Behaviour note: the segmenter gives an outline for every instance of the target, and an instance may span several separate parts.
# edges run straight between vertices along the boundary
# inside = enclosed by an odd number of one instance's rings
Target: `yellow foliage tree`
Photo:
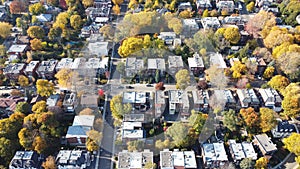
[[[267,48],[271,49],[282,44],[286,42],[293,43],[294,39],[293,35],[288,33],[288,30],[284,28],[282,29],[276,26],[274,26],[264,40],[264,43]]]
[[[253,1],[252,1],[248,4],[247,4],[246,8],[248,12],[253,12],[254,6],[255,5]]]
[[[71,86],[71,80],[73,76],[73,74],[72,70],[65,68],[64,68],[60,70],[55,74],[55,76],[58,80],[58,84],[62,87],[70,88]]]
[[[32,50],[41,50],[42,48],[42,41],[36,38],[32,39],[34,40],[30,40],[30,46]]]
[[[52,93],[53,95],[54,89],[54,85],[53,83],[48,81],[49,80],[39,79],[38,79],[36,83],[37,92],[39,95],[49,97]]]
[[[230,69],[232,72],[232,74],[233,78],[234,78],[238,79],[242,77],[242,73],[245,73],[247,70],[247,68],[245,64],[244,64],[239,61],[235,61],[234,64]]]
[[[82,4],[83,4],[85,8],[93,6],[94,2],[94,0],[82,0]]]
[[[140,38],[132,37],[130,37],[128,38],[123,41],[121,46],[119,47],[118,52],[122,57],[126,57],[129,56],[129,55],[141,50],[143,47],[143,40]]]
[[[263,157],[259,158],[257,161],[256,159],[255,169],[267,169],[268,167],[267,166],[269,161],[266,157]]]
[[[181,18],[185,18],[183,19],[191,18],[193,16],[193,12],[189,10],[185,10],[181,12],[180,11],[179,16]]]
[[[284,111],[284,115],[285,115],[288,117],[295,117],[299,115],[300,113],[300,87],[299,83],[290,83],[282,92],[282,96],[283,94],[284,98],[282,102],[282,107]]]
[[[268,79],[272,77],[274,73],[275,69],[273,66],[268,66],[265,70],[263,76],[264,78]]]
[[[173,29],[173,30],[176,34],[180,34],[183,28],[181,20],[177,18],[172,18],[172,19],[168,21],[168,27],[169,29]]]
[[[64,29],[68,23],[69,21],[69,14],[66,12],[62,12],[58,14],[55,21],[53,25],[53,27],[60,27],[63,31]]]
[[[45,159],[47,160],[42,163],[42,167],[45,169],[57,169],[56,162],[55,163],[55,158],[53,156],[49,156]]]
[[[179,89],[185,89],[189,86],[190,82],[190,74],[188,70],[186,69],[181,69],[183,70],[179,70],[176,74],[175,76],[176,80],[176,88]]]
[[[277,75],[273,77],[272,78],[268,83],[268,85],[274,89],[280,91],[278,92],[282,92],[289,84],[290,83],[288,78],[285,77],[281,75]]]
[[[80,29],[83,23],[83,22],[80,15],[72,15],[70,18],[70,24],[73,28],[77,30],[78,29]]]
[[[296,133],[292,133],[289,137],[283,139],[283,143],[284,143],[286,149],[287,149],[291,152],[295,154],[297,157],[296,156],[296,161],[297,161],[299,165],[300,163],[299,159],[300,153],[300,134]]]
[[[47,106],[45,101],[38,101],[40,102],[36,102],[32,107],[32,111],[35,113],[42,113],[47,111]]]
[[[112,0],[113,3],[117,5],[121,5],[124,1],[125,0]]]
[[[11,33],[12,25],[11,25],[8,23],[4,22],[0,22],[0,36],[3,38],[7,38],[10,34]]]
[[[25,87],[27,87],[29,85],[29,81],[27,77],[23,75],[20,75],[18,78],[18,82],[20,86]]]
[[[114,14],[119,15],[120,15],[121,12],[120,7],[119,5],[115,4],[112,9],[114,13]]]
[[[274,115],[275,115],[275,113],[272,109],[266,108],[260,108],[260,127],[262,131],[263,132],[267,132],[274,128],[276,126],[277,122]]]
[[[237,44],[239,41],[241,37],[240,33],[238,28],[234,27],[228,27],[230,28],[226,28],[224,34],[224,38],[229,41],[229,42],[233,44]]]

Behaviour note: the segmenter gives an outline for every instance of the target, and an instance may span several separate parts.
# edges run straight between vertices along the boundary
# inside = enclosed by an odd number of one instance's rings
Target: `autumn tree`
[[[180,34],[183,28],[181,20],[177,18],[174,17],[168,21],[168,28],[173,30],[176,34]]]
[[[300,164],[299,158],[300,154],[300,134],[298,133],[293,133],[288,137],[283,139],[284,147],[290,151],[290,152],[295,154],[298,157],[295,157],[297,163]]]
[[[49,39],[51,40],[55,40],[59,41],[61,39],[62,29],[59,27],[53,27],[51,28],[50,29],[50,30],[48,34]]]
[[[274,71],[275,73],[275,68],[272,66],[268,66],[265,70],[263,76],[264,78],[268,79],[272,77],[273,77]]]
[[[211,85],[214,86],[216,86],[218,89],[225,88],[227,85],[229,81],[228,77],[225,76],[223,69],[218,68],[218,65],[213,65],[211,66],[207,69],[205,70],[206,78],[210,83],[211,81]]]
[[[120,5],[125,1],[123,0],[112,0],[113,3],[119,5]]]
[[[123,41],[121,46],[119,47],[118,52],[121,56],[121,57],[125,57],[129,56],[129,55],[141,50],[143,47],[143,40],[140,38],[132,37],[130,37],[128,38]]]
[[[164,83],[162,82],[160,82],[156,84],[155,87],[156,90],[163,90],[161,91],[165,90]]]
[[[20,75],[18,78],[18,84],[23,87],[27,87],[29,85],[29,81],[27,77],[23,75]]]
[[[208,9],[205,9],[203,12],[202,17],[209,17],[209,13]]]
[[[99,149],[100,144],[102,137],[102,133],[95,130],[91,130],[87,132],[88,140],[87,138],[86,146],[88,151],[95,151]]]
[[[260,157],[257,161],[256,159],[255,168],[256,169],[268,169],[268,165],[267,167],[269,160],[265,157]]]
[[[196,88],[199,90],[204,90],[208,88],[208,85],[205,79],[200,79],[197,84]]]
[[[144,167],[144,169],[155,169],[156,167],[156,163],[151,162],[147,162]]]
[[[223,122],[226,127],[230,130],[232,131],[236,131],[237,130],[237,126],[239,122],[239,120],[234,110],[230,109],[229,111],[223,111],[222,114],[224,118]]]
[[[38,15],[45,12],[46,10],[42,3],[36,3],[29,6],[29,12],[33,15]]]
[[[53,27],[60,27],[63,31],[66,27],[66,26],[69,22],[69,14],[66,12],[62,12],[58,14],[55,21],[53,25]]]
[[[290,83],[283,91],[282,89],[282,94],[284,97],[283,101],[282,102],[282,107],[284,111],[284,115],[285,115],[288,117],[295,117],[299,115],[300,113],[300,101],[299,103],[300,97],[300,87],[299,83]]]
[[[229,41],[229,42],[233,44],[237,44],[239,41],[241,37],[240,33],[238,28],[234,27],[228,27],[230,28],[226,28],[224,34],[224,38]]]
[[[114,31],[111,25],[107,24],[103,26],[102,26],[99,31],[101,32],[99,33],[102,33],[105,38],[107,38],[112,39],[114,34]]]
[[[144,149],[144,142],[141,140],[133,140],[135,141],[131,141],[127,142],[127,147],[128,151],[132,152],[133,151],[140,151]]]
[[[118,62],[116,69],[120,74],[125,75],[125,63],[123,62]]]
[[[32,50],[41,50],[42,48],[42,41],[36,38],[32,39],[34,40],[30,40],[30,46]]]
[[[94,0],[82,0],[82,4],[83,4],[85,8],[90,7],[94,5]]]
[[[290,83],[288,78],[285,77],[281,75],[277,75],[273,77],[272,77],[270,81],[269,80],[268,85],[274,89],[280,91],[278,92],[282,92],[282,90],[284,90],[289,84]]]
[[[55,74],[55,78],[59,79],[58,80],[58,84],[62,87],[69,88],[71,87],[71,80],[73,76],[73,73],[71,69],[64,68],[60,70]]]
[[[82,110],[79,112],[79,115],[94,115],[93,110],[89,108],[86,108]]]
[[[40,102],[36,102],[32,107],[32,110],[33,112],[38,114],[41,113],[48,111],[47,110],[47,106],[45,101],[38,101]]]
[[[58,0],[46,0],[47,4],[57,7],[58,5]]]
[[[246,5],[246,8],[248,12],[253,12],[255,5],[253,1],[250,2],[250,3]]]
[[[240,168],[243,169],[249,169],[254,168],[254,163],[251,158],[244,158],[240,163]]]
[[[300,78],[300,69],[299,71],[300,63],[300,51],[298,52],[288,52],[282,55],[277,59],[277,63],[278,63],[280,67],[284,72],[286,74],[292,79],[296,80]]]
[[[167,148],[171,148],[175,146],[173,145],[172,144],[169,139],[165,139],[164,141],[160,140],[156,140],[155,144],[155,148],[161,151],[162,150]]]
[[[207,119],[207,114],[203,114],[200,112],[198,112],[194,110],[191,111],[191,115],[188,119],[189,135],[191,137],[195,139],[195,140],[198,139],[199,136]]]
[[[267,132],[274,128],[276,126],[277,122],[275,117],[275,113],[272,109],[266,108],[260,108],[260,118],[259,123],[260,121],[260,127],[262,131],[263,132]]]
[[[72,15],[70,18],[70,24],[73,28],[77,30],[78,29],[80,29],[83,23],[82,19],[81,19],[80,15]]]
[[[234,78],[238,79],[242,77],[242,74],[246,73],[247,69],[246,65],[242,63],[239,61],[235,61],[233,65],[230,69],[232,72],[233,79]]]
[[[26,10],[26,2],[21,0],[15,0],[11,2],[9,6],[10,12],[12,14],[20,14],[21,12],[25,12]]]
[[[179,89],[183,90],[187,88],[190,84],[190,74],[188,70],[186,69],[181,69],[183,70],[179,70],[176,74],[175,76],[176,80],[176,88]]]
[[[31,109],[30,110],[30,105],[26,102],[20,102],[16,105],[15,112],[17,112],[22,113],[26,115],[30,113]]]
[[[12,27],[13,26],[8,23],[4,22],[0,22],[0,36],[5,39],[6,38],[10,35]]]
[[[121,11],[120,6],[116,4],[115,4],[112,9],[114,13],[114,14],[119,15],[120,15]]]
[[[186,18],[191,18],[193,16],[193,12],[189,10],[183,10],[185,11],[181,11],[179,14],[179,17],[181,18],[188,19]]]
[[[37,92],[39,95],[49,97],[52,93],[53,95],[54,89],[54,85],[53,83],[48,81],[49,80],[39,79],[38,79],[36,83]]]
[[[117,95],[113,97],[110,102],[110,106],[113,118],[116,120],[122,120],[124,115],[125,114],[130,113],[132,111],[132,107],[131,104],[127,103],[128,104],[123,104],[122,99],[123,99],[121,95]]]
[[[32,26],[28,28],[27,33],[31,38],[33,38],[42,39],[44,36],[44,29],[39,26]]]
[[[55,163],[55,158],[53,156],[49,156],[45,159],[47,160],[42,163],[42,167],[45,169],[57,169],[56,162]]]
[[[289,33],[287,29],[283,29],[276,26],[272,27],[269,34],[264,39],[264,43],[266,47],[271,49],[282,44],[286,42],[288,42],[292,43],[294,40],[294,39],[293,35]]]
[[[252,107],[248,107],[250,108],[244,109],[244,108],[240,110],[240,113],[245,123],[247,128],[252,129],[256,129],[254,128],[258,127],[259,123],[259,117],[258,115]]]

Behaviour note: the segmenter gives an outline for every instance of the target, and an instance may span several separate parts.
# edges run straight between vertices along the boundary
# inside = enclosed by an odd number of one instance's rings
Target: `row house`
[[[169,114],[174,115],[175,113],[179,113],[180,114],[182,118],[187,118],[190,116],[190,112],[189,111],[190,105],[187,91],[177,90],[170,90],[168,91],[169,95]]]
[[[55,72],[56,74],[55,68],[58,62],[57,60],[51,60],[47,61],[42,61],[37,70],[38,77],[44,79],[54,79]]]
[[[168,56],[168,69],[169,67],[168,73],[172,74],[170,75],[175,75],[178,71],[184,68],[184,64],[181,56]]]
[[[256,153],[252,144],[253,143],[244,142],[240,143],[236,143],[236,141],[234,140],[228,140],[229,150],[229,151],[234,162],[237,162],[243,160],[245,158],[251,158],[253,160],[257,160],[257,153]]]
[[[25,102],[25,98],[24,97],[10,96],[6,98],[0,98],[0,110],[3,112],[7,112],[9,114],[14,112],[17,104],[20,102]]]
[[[211,67],[213,65],[218,65],[216,66],[220,69],[226,69],[227,67],[227,66],[222,55],[219,53],[210,53],[208,54],[210,59],[210,61],[209,59],[210,63]]]
[[[141,111],[145,112],[147,108],[149,108],[150,103],[149,98],[150,93],[146,92],[124,92],[123,94],[123,98],[122,102],[125,104],[130,103],[128,104],[132,104],[133,107],[138,110]]]
[[[143,59],[139,59],[134,57],[128,57],[130,58],[126,58],[125,68],[125,72],[127,77],[134,77],[135,75],[139,75],[139,72],[143,70],[144,68],[144,63]]]
[[[40,157],[37,152],[33,151],[17,151],[12,159],[9,164],[9,169],[40,169],[41,167],[42,161]]]
[[[225,103],[225,109],[235,109],[236,107],[236,102],[235,98],[230,90],[215,90],[213,91],[216,98],[218,102],[223,103]]]
[[[93,158],[89,152],[80,150],[60,150],[55,160],[57,168],[60,169],[72,168],[75,169],[84,169],[90,166],[93,159]]]
[[[38,77],[37,72],[37,70],[39,66],[40,62],[38,61],[30,61],[30,63],[28,63],[24,71],[24,73],[29,79],[33,78],[36,79]]]
[[[8,79],[16,81],[18,80],[19,75],[23,75],[24,73],[25,65],[24,63],[20,63],[12,64],[12,63],[8,65],[4,68],[3,73]]]
[[[220,22],[217,17],[204,17],[201,19],[201,23],[203,27],[205,30],[211,29],[218,30],[216,29],[220,28],[221,25]]]
[[[70,94],[66,94],[63,101],[63,105],[64,111],[68,113],[73,113],[71,114],[75,113],[75,109],[78,103],[78,102],[77,98],[76,93],[68,93]]]
[[[160,118],[163,114],[166,108],[166,97],[164,91],[160,90],[156,90],[155,93],[155,118]]]
[[[194,110],[202,112],[204,112],[208,111],[209,107],[209,95],[207,90],[193,90],[192,92],[194,104]]]
[[[273,153],[277,151],[277,145],[272,142],[270,137],[268,137],[265,133],[263,134],[255,135],[253,141],[252,141],[254,145],[258,146],[262,154],[263,155],[267,157],[271,157]]]
[[[200,28],[198,24],[195,19],[183,19],[182,22],[183,29],[182,34],[183,35],[187,37],[192,37],[195,33],[199,31]]]
[[[14,60],[19,59],[23,54],[24,56],[29,49],[29,46],[25,44],[24,45],[20,44],[14,44],[11,46],[10,47],[7,52],[9,59],[10,63],[11,62]]]
[[[133,151],[135,152],[129,152],[128,150],[124,150],[121,152],[119,152],[118,157],[117,168],[120,169],[132,169],[134,168],[145,169],[147,163],[153,163],[153,152],[147,149],[146,148],[143,152],[139,152]]]
[[[179,149],[174,149],[174,151],[170,151],[169,149],[165,149],[162,151],[160,151],[160,168],[163,169],[196,169],[197,167],[197,165],[194,151],[179,151]]]
[[[176,36],[175,32],[160,32],[159,37],[158,35],[158,39],[160,39],[164,41],[166,45],[172,45],[174,40],[175,40]]]
[[[57,64],[55,69],[56,71],[57,72],[62,69],[65,68],[66,69],[70,69],[73,63],[73,59],[71,58],[62,58]]]
[[[203,164],[205,168],[219,168],[227,164],[228,162],[228,157],[226,153],[224,144],[222,143],[204,143],[202,146],[202,150]]]
[[[203,73],[205,67],[204,66],[203,60],[198,53],[194,53],[192,58],[188,58],[188,62],[190,71],[193,72],[194,75],[197,76],[201,73]]]
[[[124,143],[125,145],[128,141],[133,140],[140,140],[144,141],[145,135],[146,134],[144,128],[143,129],[143,124],[145,119],[145,115],[143,114],[135,114],[132,113],[124,115],[122,126],[122,140]]]
[[[271,88],[263,89],[261,88],[258,90],[262,98],[264,106],[272,109],[277,112],[280,112],[282,109],[281,105],[282,101],[282,100],[279,94],[275,89]]]
[[[259,108],[260,104],[260,102],[254,90],[252,89],[237,89],[237,91],[236,92],[240,102],[241,108],[245,108],[252,107],[257,108],[255,109]]]
[[[272,136],[275,138],[284,138],[290,136],[292,133],[297,132],[298,134],[297,128],[298,127],[294,124],[289,123],[287,120],[282,120],[284,121],[279,120],[276,126],[276,127],[271,130]]]
[[[149,75],[153,75],[154,76],[157,70],[159,71],[162,76],[166,70],[166,66],[165,61],[163,58],[149,58],[147,61],[147,71]]]
[[[212,10],[210,9],[212,9],[212,5],[210,1],[211,0],[196,0],[196,4],[198,11],[202,11],[206,9]]]
[[[219,0],[218,2],[217,0],[216,6],[218,10],[219,11],[226,10],[230,13],[232,13],[234,11],[235,7],[234,1],[226,0]]]

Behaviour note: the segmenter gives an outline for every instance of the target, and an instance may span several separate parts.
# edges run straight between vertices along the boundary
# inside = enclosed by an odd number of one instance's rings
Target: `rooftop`
[[[196,162],[195,155],[194,151],[179,151],[178,149],[174,149],[174,151],[173,152],[167,149],[160,151],[160,165],[162,169],[177,168],[183,167],[184,168],[197,168],[197,164]]]
[[[56,157],[56,161],[58,168],[59,169],[73,168],[77,167],[86,168],[87,165],[91,163],[90,162],[91,158],[89,153],[85,151],[77,150],[60,150],[57,156]]]
[[[125,114],[124,117],[123,121],[130,122],[144,122],[144,117],[145,119],[144,114]]]
[[[202,57],[199,57],[201,56],[197,53],[195,53],[192,58],[188,58],[188,63],[190,68],[204,68],[204,65]]]
[[[225,62],[221,54],[219,53],[210,53],[209,55],[210,61],[210,65],[217,65],[218,67],[219,68],[226,69],[227,67]]]
[[[153,163],[153,152],[151,152],[148,150],[144,150],[144,152],[129,152],[126,150],[121,151],[123,152],[119,152],[118,159],[118,169],[122,169],[137,168],[144,168],[145,164],[149,162]]]
[[[170,69],[175,68],[183,68],[184,64],[183,66],[183,61],[181,56],[168,56],[168,61],[169,67]]]
[[[90,54],[96,55],[100,57],[105,56],[109,55],[108,54],[108,42],[101,42],[98,41],[94,42],[90,42],[88,43],[88,47]]]
[[[23,63],[18,63],[14,64],[12,63],[8,65],[4,68],[3,73],[6,74],[18,74],[25,68],[25,64]]]
[[[259,104],[259,100],[255,93],[253,89],[237,89],[237,91],[236,92],[240,100],[242,107],[247,107],[249,103]]]
[[[29,65],[28,63],[25,69],[25,72],[30,72],[34,70],[34,67],[35,69],[37,65],[38,67],[39,61],[30,61]]]
[[[270,152],[278,150],[277,149],[276,145],[272,142],[270,138],[265,134],[259,134],[261,135],[256,135],[254,136],[254,140],[258,142],[256,143],[261,146],[258,146],[266,152]]]
[[[63,104],[64,106],[73,105],[77,98],[76,94],[74,93],[70,93],[72,94],[66,94],[64,99]]]
[[[27,45],[23,45],[15,44],[13,45],[9,48],[7,52],[9,53],[13,52],[14,53],[20,53],[24,52],[27,47]]]
[[[205,161],[228,161],[228,160],[224,145],[223,143],[205,143],[204,145],[203,143],[203,148],[204,154],[203,158],[205,158]]]
[[[192,92],[193,96],[194,104],[208,104],[209,102],[209,95],[207,90],[193,90]]]
[[[214,28],[216,29],[220,27],[221,25],[217,17],[205,17],[201,19],[201,23],[204,28],[205,29]]]
[[[146,103],[146,92],[124,92],[123,95],[123,103]]]
[[[56,66],[57,71],[58,70],[63,68],[67,68],[67,69],[71,68],[71,67],[73,64],[73,59],[71,58],[62,58],[58,63]]]
[[[233,96],[231,91],[229,90],[214,90],[214,95],[215,95],[217,99],[225,99],[226,101],[226,103],[236,103],[236,102]]]
[[[57,60],[51,60],[47,61],[42,61],[38,68],[38,71],[41,72],[53,72],[58,62]]]
[[[144,63],[143,59],[138,59],[134,57],[128,57],[127,59],[126,57],[126,61],[125,68],[127,70],[136,70],[134,71],[140,70],[144,68]]]
[[[71,69],[75,69],[84,68],[84,67],[86,60],[85,58],[75,58],[75,59],[71,67]]]
[[[149,58],[147,62],[148,64],[148,69],[153,69],[157,70],[156,69],[164,71],[165,70],[166,70],[165,64],[165,60],[162,58]]]
[[[49,95],[51,96],[47,98],[46,102],[47,106],[51,106],[52,108],[52,106],[56,106],[56,104],[58,101],[60,97],[60,95],[59,94],[55,94],[53,95]]]
[[[76,115],[78,116],[74,116],[76,117],[74,118],[72,126],[82,126],[93,127],[95,116],[93,115]]]

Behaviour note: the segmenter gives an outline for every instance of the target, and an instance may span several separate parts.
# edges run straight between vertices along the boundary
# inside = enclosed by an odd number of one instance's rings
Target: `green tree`
[[[254,168],[254,163],[251,158],[244,158],[240,163],[240,168],[243,169],[250,169]]]
[[[29,12],[33,15],[38,15],[42,13],[45,13],[46,9],[45,8],[42,4],[43,3],[36,3],[29,6]]]
[[[272,109],[266,108],[260,108],[260,127],[262,131],[263,132],[267,132],[274,128],[276,126],[277,122],[275,117],[275,113]]]
[[[18,17],[17,19],[16,17],[16,26],[20,28],[24,25],[24,20],[23,22],[22,18]]]
[[[123,62],[118,62],[116,69],[120,74],[125,75],[125,63]]]
[[[194,110],[192,110],[191,113],[191,115],[188,119],[188,126],[190,127],[189,134],[190,135],[194,137],[196,139],[198,138],[201,132],[205,122],[206,122],[208,116],[205,114],[200,113],[202,112],[198,112]]]
[[[10,35],[12,27],[13,26],[8,23],[4,22],[0,22],[0,36],[5,39],[6,38]]]
[[[38,26],[32,26],[28,28],[27,32],[28,36],[32,37],[30,38],[35,38],[42,39],[44,36],[44,29]]]
[[[81,19],[80,15],[72,15],[70,18],[70,24],[73,28],[77,30],[80,29],[83,23],[82,19]]]
[[[53,27],[60,27],[63,31],[66,27],[66,26],[69,22],[69,16],[68,12],[62,12],[58,14],[55,21],[53,25]]]
[[[230,109],[229,111],[223,111],[222,114],[224,118],[223,122],[226,127],[230,130],[232,131],[236,131],[237,130],[237,126],[239,122],[239,120],[234,110]]]
[[[26,102],[20,102],[16,105],[15,112],[19,112],[27,115],[28,114],[29,114],[31,110],[30,109],[30,105]]]
[[[256,159],[255,168],[256,169],[267,169],[268,168],[267,164],[268,166],[268,162],[269,160],[265,157],[260,157],[257,161]]]
[[[189,86],[190,82],[190,74],[188,70],[186,69],[181,69],[183,70],[179,70],[176,74],[175,76],[176,80],[176,88],[179,89],[185,89]]]
[[[141,151],[144,147],[144,142],[141,140],[133,140],[135,141],[131,141],[127,142],[127,147],[128,151],[132,151],[130,152],[135,151]]]
[[[277,75],[273,77],[272,78],[268,83],[268,85],[274,89],[280,91],[278,92],[282,92],[289,84],[290,83],[288,78],[285,77],[281,75]]]
[[[296,159],[296,160],[298,164],[300,163],[299,159],[300,153],[300,134],[296,133],[292,133],[289,137],[283,139],[283,141],[285,148],[289,150],[290,152],[295,154],[297,156]]]
[[[156,71],[155,77],[155,81],[157,84],[160,80],[160,73],[158,69]]]
[[[53,95],[54,89],[54,85],[53,83],[48,81],[49,80],[39,79],[38,79],[36,83],[37,92],[39,95],[49,97],[52,93]]]
[[[224,38],[229,41],[229,42],[233,44],[237,44],[239,41],[241,37],[240,33],[238,28],[234,27],[228,27],[230,28],[226,28],[224,34]]]
[[[168,21],[168,28],[173,30],[177,35],[180,34],[183,28],[182,23],[180,19],[173,17],[175,18],[173,18],[169,20]]]
[[[10,161],[13,156],[13,154],[15,150],[15,147],[14,149],[12,141],[4,137],[0,137],[0,156],[3,160],[8,162],[9,161]]]
[[[165,133],[167,136],[171,138],[174,144],[178,147],[187,147],[189,145],[188,138],[189,140],[188,131],[188,127],[184,124],[181,122],[176,122],[172,124],[173,125],[169,127]]]
[[[130,113],[132,111],[132,107],[130,103],[124,104],[122,103],[122,99],[123,99],[121,95],[117,95],[113,97],[110,102],[110,106],[113,118],[117,120],[122,120],[124,115],[125,114]]]

